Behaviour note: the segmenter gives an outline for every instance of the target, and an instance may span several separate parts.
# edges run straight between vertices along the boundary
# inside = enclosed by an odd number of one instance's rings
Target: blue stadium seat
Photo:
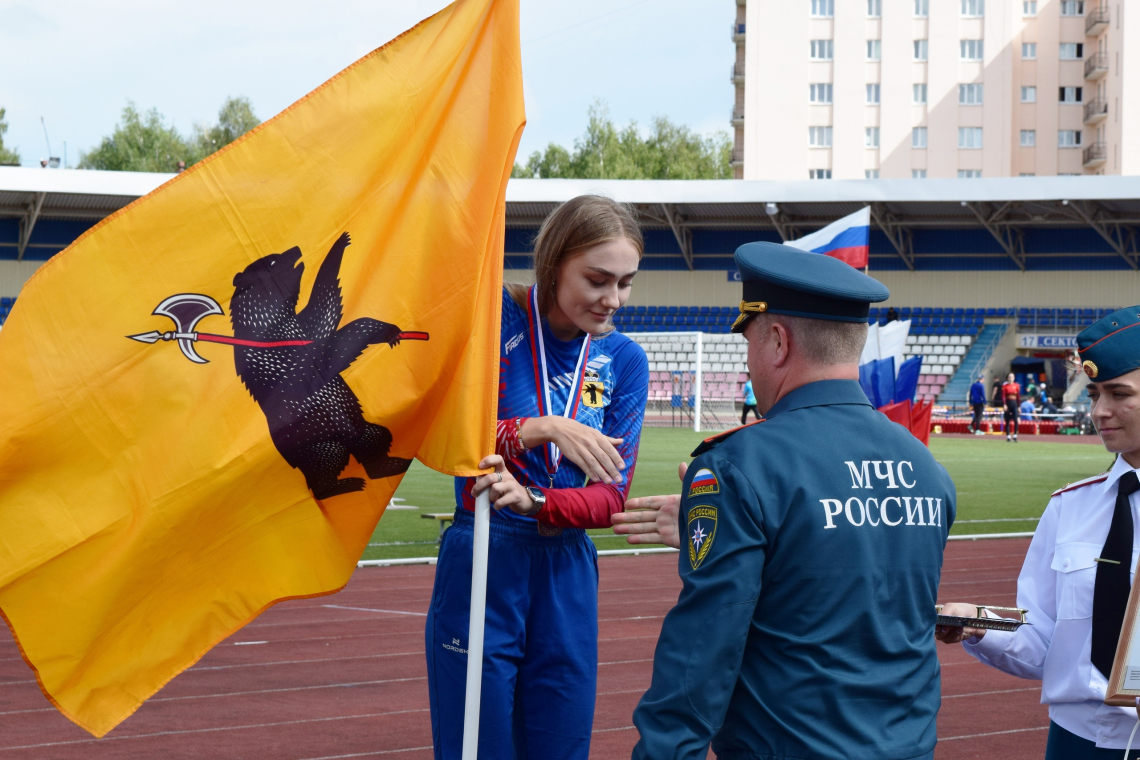
[[[961,308],[955,308],[953,311],[954,316],[959,317],[965,315],[965,309]],[[972,314],[972,309],[971,312]]]
[[[973,308],[966,308],[964,311],[964,316],[968,316],[971,317],[975,316],[975,309]]]
[[[880,309],[876,307],[869,307],[869,317],[878,317]]]
[[[997,308],[986,308],[985,311],[985,316],[990,317],[997,317]]]
[[[665,313],[669,315],[676,315],[678,312],[678,306],[668,306]]]
[[[1073,317],[1073,309],[1063,308],[1058,311],[1058,316],[1063,317]]]
[[[963,326],[963,317],[959,316],[955,316],[953,319],[952,324],[955,328],[959,328]]]
[[[911,307],[902,307],[899,311],[901,317],[905,319],[911,315]]]
[[[642,315],[646,313],[646,306],[637,306],[632,308],[635,314]]]
[[[934,334],[939,335],[945,335],[949,334],[947,327],[936,327]]]
[[[1032,324],[1032,318],[1027,316],[1019,316],[1018,319],[1018,325],[1022,327],[1029,326]]]
[[[929,316],[933,315],[933,309],[930,307],[926,307],[921,309],[922,316]]]
[[[653,306],[646,307],[646,314],[651,315],[655,315],[659,312],[657,311],[658,307]]]
[[[704,316],[710,315],[710,307],[706,306],[702,306],[699,310],[699,313]]]
[[[1074,326],[1074,319],[1071,317],[1067,317],[1063,316],[1057,318],[1057,325],[1063,327],[1070,327]]]
[[[1027,308],[1023,307],[1018,310],[1018,318],[1027,317],[1032,317],[1034,314],[1034,310]]]
[[[943,313],[943,309],[940,307],[934,307],[932,313],[935,316],[941,316]]]
[[[1012,311],[1002,307],[996,309],[996,317],[1002,317],[1013,316]],[[987,310],[987,316],[990,314]]]

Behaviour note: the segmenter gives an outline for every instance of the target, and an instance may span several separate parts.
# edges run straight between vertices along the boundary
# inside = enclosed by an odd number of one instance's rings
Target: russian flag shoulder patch
[[[719,481],[713,472],[707,468],[701,468],[696,474],[691,482],[688,496],[690,498],[701,495],[714,494],[719,492]]]

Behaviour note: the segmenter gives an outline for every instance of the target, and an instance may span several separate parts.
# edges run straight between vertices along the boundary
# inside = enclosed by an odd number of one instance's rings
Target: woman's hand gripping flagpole
[[[467,676],[462,751],[462,760],[477,760],[478,751],[482,669],[488,564],[490,509],[489,491],[485,490],[476,496],[474,515],[473,558],[471,585],[471,598],[467,661]]]

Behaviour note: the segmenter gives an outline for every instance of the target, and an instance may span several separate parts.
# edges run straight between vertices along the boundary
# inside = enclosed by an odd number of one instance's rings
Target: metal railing
[[[731,111],[730,121],[735,125],[738,122],[742,122],[745,117],[743,108],[734,107]]]
[[[742,23],[733,23],[731,27],[731,33],[734,40],[739,36],[744,36],[745,34],[746,25]]]
[[[1098,72],[1102,74],[1107,72],[1109,68],[1109,62],[1107,54],[1102,52],[1098,52],[1090,55],[1086,60],[1084,68],[1084,75],[1086,79],[1093,79]]]
[[[734,148],[731,155],[731,164],[743,164],[744,158],[744,150],[741,148]]]
[[[1086,14],[1086,35],[1091,36],[1094,32],[1095,27],[1100,26],[1107,26],[1110,22],[1110,12],[1108,6],[1103,5],[1089,9]]]
[[[1084,123],[1090,123],[1108,115],[1108,101],[1098,97],[1085,104],[1084,111]]]
[[[734,83],[738,80],[744,80],[744,71],[743,67],[739,67],[735,64],[733,64],[730,70],[730,81]]]
[[[1083,166],[1088,166],[1105,162],[1107,159],[1107,147],[1105,143],[1101,142],[1097,142],[1084,149],[1083,154]]]

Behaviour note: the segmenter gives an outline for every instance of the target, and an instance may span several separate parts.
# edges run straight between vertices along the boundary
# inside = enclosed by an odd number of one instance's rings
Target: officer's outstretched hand
[[[611,518],[615,534],[626,535],[628,544],[661,544],[680,549],[680,531],[678,525],[679,506],[681,498],[680,493],[672,495],[641,497],[627,500],[624,512],[614,514]],[[680,463],[678,470],[679,478],[683,481],[688,468],[685,463]]]
[[[936,625],[935,637],[944,643],[951,644],[957,643],[976,636],[980,639],[986,633],[985,629],[966,627],[957,627]],[[948,603],[943,605],[941,614],[956,617],[977,617],[979,611],[977,605],[961,603]]]

